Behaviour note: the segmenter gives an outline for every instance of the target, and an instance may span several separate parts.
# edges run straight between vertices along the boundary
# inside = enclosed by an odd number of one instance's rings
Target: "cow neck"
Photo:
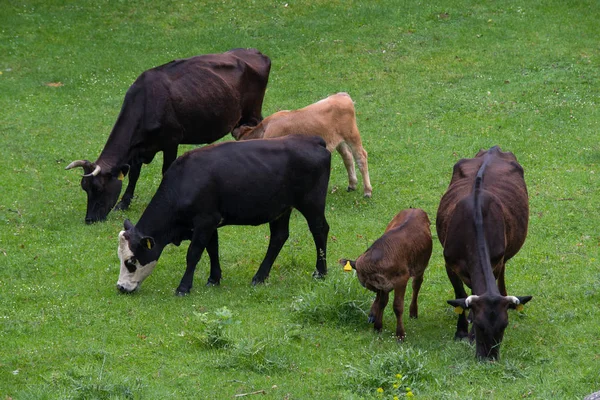
[[[123,165],[130,163],[133,155],[131,150],[135,149],[135,136],[138,129],[138,124],[142,115],[136,115],[135,110],[135,104],[129,106],[129,96],[126,95],[122,108],[115,124],[100,155],[95,163],[101,166],[103,170],[110,170],[121,167]]]
[[[163,196],[163,191],[160,186],[157,192],[152,199],[136,225],[136,229],[144,235],[152,237],[158,246],[162,249],[168,244],[172,242],[176,232],[173,230],[175,216],[173,212],[175,208],[169,200]]]
[[[490,260],[489,250],[486,239],[483,221],[482,202],[483,192],[482,185],[485,170],[490,161],[490,157],[487,153],[483,163],[478,171],[475,181],[473,190],[475,230],[477,252],[476,250],[477,263],[475,263],[476,267],[481,269],[480,273],[483,277],[483,282],[479,282],[479,279],[474,279],[473,285],[474,293],[477,286],[476,291],[496,295],[500,295],[493,272]],[[480,287],[481,283],[483,283],[483,287]]]

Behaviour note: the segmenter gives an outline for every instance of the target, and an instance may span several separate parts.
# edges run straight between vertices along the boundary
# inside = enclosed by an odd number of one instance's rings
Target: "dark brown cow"
[[[459,313],[455,339],[461,339],[468,336],[473,340],[473,331],[468,335],[468,323],[463,310],[470,309],[469,319],[473,324],[477,358],[499,358],[499,348],[508,320],[508,308],[519,308],[530,300],[531,296],[519,297],[507,296],[505,281],[505,263],[517,253],[526,239],[528,223],[528,197],[523,170],[512,153],[504,152],[496,146],[486,151],[480,150],[473,159],[462,159],[455,164],[450,184],[439,205],[436,223],[437,233],[443,248],[447,274],[454,288],[456,299],[448,301]],[[467,296],[463,283],[472,289],[472,296]]]
[[[383,312],[387,304],[390,292],[394,290],[393,308],[397,319],[396,335],[399,340],[405,339],[405,331],[402,320],[405,291],[409,278],[413,277],[412,284],[413,291],[410,309],[410,317],[417,318],[418,314],[417,298],[423,279],[424,272],[428,264],[432,251],[432,241],[430,229],[430,222],[426,213],[420,209],[407,209],[397,214],[388,225],[383,236],[378,239],[355,261],[341,259],[339,264],[349,263],[357,272],[358,279],[363,286],[377,294],[372,306],[368,321],[374,324],[375,330],[380,331],[382,327]]]
[[[235,49],[225,53],[204,55],[174,61],[146,71],[140,75],[126,93],[121,111],[105,146],[96,162],[78,159],[65,168],[82,167],[85,173],[80,184],[89,196],[85,221],[89,223],[105,219],[119,197],[124,176],[129,172],[129,183],[117,209],[127,209],[133,197],[134,191],[143,163],[150,163],[158,152],[163,151],[163,175],[176,158],[179,144],[198,144],[211,143],[221,138],[240,125],[257,125],[262,119],[261,110],[271,64],[270,59],[255,49]]]

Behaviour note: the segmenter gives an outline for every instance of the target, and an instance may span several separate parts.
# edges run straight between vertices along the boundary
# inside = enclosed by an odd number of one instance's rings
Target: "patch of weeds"
[[[30,387],[23,393],[18,395],[21,398],[27,399],[54,398],[60,393],[60,398],[77,400],[90,399],[136,399],[141,398],[142,391],[144,386],[139,378],[133,381],[126,380],[117,383],[109,382],[105,377],[103,380],[101,372],[97,377],[95,372],[88,369],[77,368],[61,373],[56,373],[52,375],[50,379],[46,379],[47,384]]]
[[[227,331],[227,327],[231,325],[241,323],[237,320],[234,320],[232,312],[225,306],[211,313],[205,313],[195,312],[193,313],[199,325],[198,332],[189,334],[197,344],[203,347],[213,349],[220,349],[229,346],[233,343],[233,339]]]
[[[245,338],[228,347],[228,351],[217,360],[216,364],[220,368],[225,368],[238,370],[243,369],[258,373],[271,373],[275,371],[288,370],[292,368],[293,364],[289,363],[286,357],[280,355],[273,351],[274,344],[266,340],[258,340],[251,338]]]
[[[315,323],[334,322],[344,324],[361,324],[367,317],[367,310],[369,310],[371,301],[369,292],[351,280],[355,279],[349,275],[345,276],[328,278],[326,281],[311,287],[307,290],[305,290],[295,297],[292,303],[291,308],[296,318],[303,322],[309,321]]]
[[[420,389],[428,374],[424,368],[426,352],[409,348],[400,347],[400,349],[370,356],[369,364],[365,367],[350,365],[346,365],[344,387],[348,389],[347,385],[351,385],[349,389],[356,393],[367,396],[375,394],[394,397],[413,397],[415,392]]]

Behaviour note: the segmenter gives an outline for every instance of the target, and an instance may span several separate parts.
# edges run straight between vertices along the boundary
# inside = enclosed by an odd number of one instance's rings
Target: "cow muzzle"
[[[137,291],[139,287],[139,284],[136,285],[132,288],[119,283],[117,283],[116,287],[119,292],[125,294],[129,294],[133,293]]]

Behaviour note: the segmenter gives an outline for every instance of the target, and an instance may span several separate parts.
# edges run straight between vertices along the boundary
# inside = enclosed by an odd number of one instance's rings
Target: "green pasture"
[[[0,399],[394,399],[575,399],[600,390],[600,143],[600,4],[595,0],[298,1],[4,0],[0,2]],[[329,275],[322,281],[311,279],[316,253],[305,221],[297,212],[292,215],[290,238],[276,261],[267,284],[252,288],[250,281],[267,249],[268,227],[225,227],[219,232],[223,280],[220,287],[205,287],[209,266],[206,254],[199,264],[193,291],[188,297],[173,296],[184,270],[187,243],[167,247],[155,270],[135,295],[119,295],[115,288],[118,275],[117,236],[126,217],[136,223],[160,182],[161,155],[144,169],[130,211],[110,213],[107,222],[84,225],[86,198],[80,187],[80,170],[63,170],[74,159],[96,160],[118,115],[126,89],[142,71],[178,58],[224,51],[237,47],[255,47],[271,58],[272,68],[263,108],[265,116],[282,109],[296,109],[343,90],[355,100],[358,124],[368,156],[374,197],[364,200],[361,188],[349,194],[341,157],[333,155],[326,214],[331,227],[328,244]],[[499,362],[478,362],[473,344],[453,341],[456,317],[446,300],[453,298],[435,228],[437,205],[449,182],[454,162],[496,144],[514,153],[524,168],[530,197],[529,235],[523,249],[507,265],[507,286],[510,295],[534,295],[522,313],[511,311]],[[421,292],[419,318],[411,321],[405,314],[406,342],[396,343],[392,305],[386,309],[383,333],[375,334],[366,318],[374,294],[361,287],[353,273],[343,273],[337,259],[358,257],[384,230],[389,221],[401,208],[423,207],[432,222],[434,249]]]

